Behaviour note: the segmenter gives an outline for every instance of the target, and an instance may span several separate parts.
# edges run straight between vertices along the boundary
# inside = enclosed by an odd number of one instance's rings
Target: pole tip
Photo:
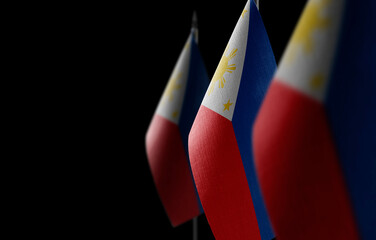
[[[192,20],[192,28],[198,28],[197,14],[195,10],[193,13]]]

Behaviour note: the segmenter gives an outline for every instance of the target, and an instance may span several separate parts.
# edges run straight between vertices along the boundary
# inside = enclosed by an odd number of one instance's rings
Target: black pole
[[[192,222],[193,224],[193,240],[198,240],[198,217],[194,217],[196,218],[193,218]]]

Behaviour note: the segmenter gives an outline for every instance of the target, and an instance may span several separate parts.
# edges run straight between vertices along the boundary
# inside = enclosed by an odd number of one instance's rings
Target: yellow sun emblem
[[[330,21],[328,16],[323,16],[322,13],[323,8],[326,7],[331,0],[319,0],[317,1],[310,1],[305,9],[299,22],[296,28],[290,41],[295,44],[301,44],[305,52],[308,53],[313,51],[314,41],[313,36],[313,31],[317,29],[321,29],[325,28],[329,25]],[[288,54],[288,58],[291,63],[296,53],[296,49],[294,48]]]
[[[227,72],[232,73],[233,70],[237,70],[235,64],[229,64],[229,61],[236,56],[236,52],[239,50],[235,48],[235,49],[232,50],[228,56],[226,56],[226,53],[228,49],[228,46],[227,46],[219,64],[213,77],[208,91],[208,95],[209,95],[213,92],[216,82],[219,82],[218,85],[219,88],[223,88],[226,81],[225,77],[224,79],[224,74]]]
[[[181,77],[181,75],[183,74],[179,73],[175,76],[171,77],[171,79],[169,81],[165,91],[165,96],[170,102],[173,98],[173,92],[180,89],[181,88],[181,84],[178,84],[177,82]]]

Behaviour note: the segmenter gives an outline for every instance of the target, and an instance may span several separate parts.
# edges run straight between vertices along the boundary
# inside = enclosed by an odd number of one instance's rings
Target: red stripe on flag
[[[214,235],[218,239],[230,239],[234,240],[241,239],[260,239],[259,230],[251,196],[234,132],[232,122],[202,105],[201,106],[191,130],[189,137],[189,151],[192,171],[203,208]]]
[[[177,125],[155,113],[146,136],[146,148],[150,167],[158,193],[173,226],[178,225],[199,215],[199,209],[192,178],[189,168],[188,161],[186,157],[179,129]]]
[[[280,82],[273,80],[254,125],[253,138],[255,158],[255,163],[263,195],[276,235],[278,240],[311,239],[359,239],[344,181],[326,117],[324,108],[322,104]]]

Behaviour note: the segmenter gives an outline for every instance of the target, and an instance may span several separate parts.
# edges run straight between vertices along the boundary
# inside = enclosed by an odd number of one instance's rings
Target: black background
[[[70,66],[79,70],[78,81],[73,81],[71,85],[78,101],[73,101],[73,115],[63,120],[75,130],[65,129],[73,134],[69,147],[80,152],[74,156],[80,161],[69,166],[76,170],[69,174],[77,175],[71,189],[66,190],[71,194],[65,200],[69,203],[62,211],[66,216],[71,214],[70,221],[64,225],[67,229],[80,230],[82,237],[87,235],[133,239],[192,239],[192,223],[188,222],[175,228],[172,227],[160,201],[152,179],[145,152],[145,134],[163,91],[190,31],[193,10],[198,12],[199,46],[210,80],[213,74],[247,0],[218,1],[213,0],[189,1],[176,1],[129,1],[125,4],[103,6],[99,4],[90,7],[82,6],[78,13],[86,12],[79,21],[72,23],[75,33],[63,41],[74,42],[75,53],[70,59]],[[260,0],[260,11],[277,63],[278,63],[304,6],[306,1],[292,1]],[[199,217],[199,239],[214,239],[204,215]]]

